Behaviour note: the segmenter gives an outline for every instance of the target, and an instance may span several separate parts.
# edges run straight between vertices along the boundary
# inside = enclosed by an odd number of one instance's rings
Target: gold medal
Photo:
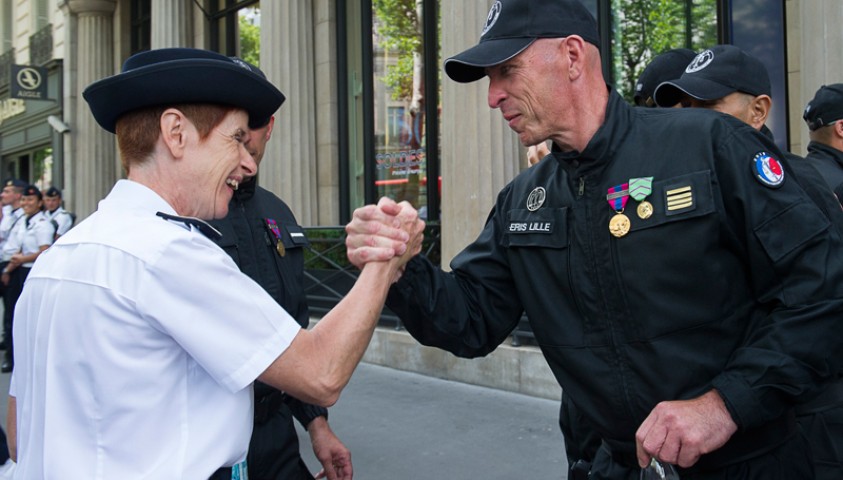
[[[640,219],[646,219],[651,217],[653,213],[653,208],[652,204],[645,200],[640,203],[637,208],[637,213]]]
[[[285,256],[286,252],[283,242],[279,240],[276,245],[276,248],[280,256],[283,257]]]
[[[630,221],[628,217],[621,212],[617,212],[615,216],[610,219],[609,226],[609,230],[612,235],[618,238],[625,236],[630,230]]]

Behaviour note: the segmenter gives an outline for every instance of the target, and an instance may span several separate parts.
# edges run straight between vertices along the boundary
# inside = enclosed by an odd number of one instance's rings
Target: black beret
[[[92,83],[84,90],[83,95],[99,125],[107,131],[114,133],[117,121],[123,114],[146,107],[191,103],[206,103],[230,105],[247,111],[251,119],[266,119],[278,109],[285,99],[284,95],[273,85],[241,60],[237,61],[215,52],[189,48],[164,48],[137,53],[125,60],[121,73]]]
[[[52,186],[45,192],[45,196],[50,197],[61,197],[62,195],[62,191],[55,187],[56,186]]]

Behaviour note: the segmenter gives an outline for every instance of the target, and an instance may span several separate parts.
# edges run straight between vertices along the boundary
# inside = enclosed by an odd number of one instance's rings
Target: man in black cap
[[[75,221],[75,215],[65,210],[62,205],[62,191],[52,185],[44,194],[44,198],[45,214],[48,219],[52,221],[56,229],[55,238],[57,239],[68,231],[73,225]]]
[[[662,82],[678,78],[696,55],[695,51],[685,48],[678,48],[669,50],[658,55],[647,65],[636,83],[635,91],[633,99],[637,106],[650,107],[658,106],[653,98],[656,89]]]
[[[174,48],[140,52],[126,60],[121,73],[92,83],[83,93],[98,124],[116,134],[125,173],[95,212],[49,247],[32,268],[17,307],[15,369],[10,388],[10,431],[16,431],[17,473],[21,478],[97,478],[130,479],[165,478],[206,479],[220,467],[231,467],[231,478],[248,478],[246,455],[253,422],[252,383],[257,379],[304,400],[325,406],[334,403],[362,356],[376,324],[389,283],[407,257],[419,251],[422,225],[410,211],[403,217],[407,255],[366,267],[351,292],[311,330],[304,330],[275,300],[243,273],[211,239],[221,234],[201,218],[222,218],[238,185],[256,173],[256,163],[245,147],[250,142],[249,119],[269,118],[285,100],[283,94],[265,79],[226,56],[204,50]]]
[[[525,310],[547,361],[564,390],[604,440],[591,469],[590,479],[631,479],[654,458],[678,465],[681,478],[810,479],[813,475],[809,447],[796,430],[793,402],[841,369],[839,319],[843,311],[843,239],[828,217],[812,201],[772,141],[736,119],[704,110],[632,108],[604,82],[595,21],[578,0],[501,0],[494,3],[478,45],[445,61],[445,72],[460,83],[489,78],[488,105],[499,110],[525,146],[552,139],[552,157],[524,171],[502,190],[479,238],[453,259],[446,273],[422,256],[413,257],[390,292],[387,303],[417,340],[467,358],[489,354],[509,335]],[[359,208],[347,228],[348,257],[359,266],[368,258],[389,257],[392,216],[405,210],[382,199],[380,205]],[[379,237],[370,234],[379,222]]]
[[[806,158],[814,167],[818,169],[827,183],[835,192],[843,203],[843,122],[839,121],[843,118],[843,84],[838,83],[823,86],[817,91],[813,99],[807,104],[803,114],[803,118],[808,126],[810,141]]]
[[[679,87],[682,92],[678,102],[685,105],[711,109],[737,118],[772,138],[772,133],[765,124],[773,105],[770,90],[770,83],[766,68],[759,59],[731,45],[723,45],[705,51],[701,55],[713,55],[714,59],[702,71],[707,72],[706,83],[687,81],[701,71],[686,73],[678,81],[661,84],[658,95],[667,91],[672,102],[674,98],[670,89]],[[798,422],[810,442],[813,456],[815,480],[837,480],[843,478],[843,383],[838,375],[817,394],[801,399],[796,411]],[[817,187],[816,192],[825,194],[811,198],[836,224],[838,228],[843,228],[843,217],[839,203],[833,196],[816,169],[802,158],[792,154],[786,154],[793,172],[804,182],[810,182]],[[753,71],[753,75],[738,82],[730,80],[737,74],[737,69]],[[712,95],[711,91],[724,92],[724,88],[729,92],[719,98]],[[757,95],[746,93],[748,91],[764,92]]]
[[[288,205],[273,193],[259,186],[257,174],[241,182],[229,205],[228,213],[224,218],[208,222],[223,234],[215,241],[234,261],[242,271],[258,284],[304,328],[308,328],[310,317],[304,287],[304,248],[309,244],[303,230]],[[301,456],[296,428],[293,422],[294,416],[309,434],[314,453],[323,466],[323,471],[329,480],[352,479],[351,453],[332,431],[327,421],[328,409],[303,402],[258,380],[254,388],[254,426],[247,458],[250,478],[269,480],[314,480]],[[246,146],[259,168],[274,127],[275,117],[250,120],[250,139]],[[230,472],[217,472],[210,480],[230,480]],[[240,59],[236,59],[259,75],[265,77],[260,69]]]

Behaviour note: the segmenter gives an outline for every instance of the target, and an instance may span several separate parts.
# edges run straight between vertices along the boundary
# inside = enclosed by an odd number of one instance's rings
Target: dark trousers
[[[817,480],[843,480],[843,403],[822,410],[800,415],[796,419],[803,430],[811,446]]]
[[[814,472],[811,452],[806,439],[800,430],[779,446],[765,453],[715,470],[703,472],[689,472],[677,469],[681,480],[727,480],[731,479],[752,480],[814,480]],[[592,466],[590,480],[640,480],[640,471],[637,466],[632,467],[614,460],[605,446],[600,448]]]
[[[12,332],[14,319],[14,310],[17,302],[21,294],[24,283],[31,268],[20,266],[10,273],[9,283],[6,287],[3,293],[4,313],[3,323],[4,331],[4,339],[6,346],[5,356],[7,361],[13,363],[14,356],[13,345],[14,345]]]

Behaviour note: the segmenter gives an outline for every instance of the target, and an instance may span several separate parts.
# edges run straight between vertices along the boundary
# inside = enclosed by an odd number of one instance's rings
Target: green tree
[[[254,9],[247,9],[247,15],[239,15],[240,57],[253,65],[260,66],[260,27],[253,23],[252,18],[261,16],[258,8]]]
[[[653,57],[669,49],[683,47],[698,50],[715,44],[717,40],[716,0],[612,0],[613,21],[613,57],[615,85],[619,93],[631,102],[634,93],[635,83],[643,70]],[[687,18],[689,10],[691,18],[690,23]],[[691,31],[687,31],[689,22]]]

